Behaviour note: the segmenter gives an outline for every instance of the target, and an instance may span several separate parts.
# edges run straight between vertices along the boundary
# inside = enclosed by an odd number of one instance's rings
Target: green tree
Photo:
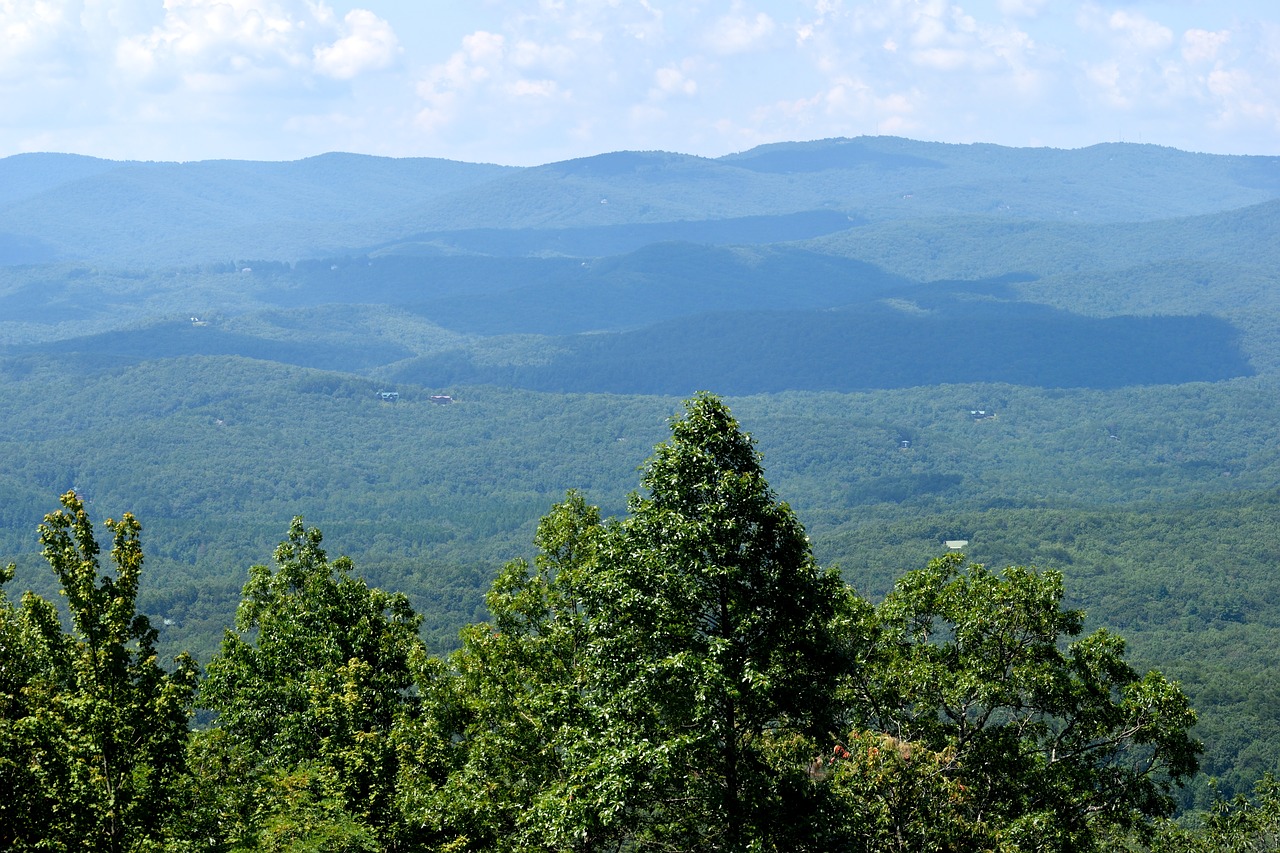
[[[619,738],[637,750],[649,777],[644,803],[652,841],[686,849],[795,849],[810,843],[816,797],[807,769],[812,756],[828,746],[834,723],[834,686],[845,657],[835,629],[847,592],[837,573],[816,566],[805,530],[787,504],[778,500],[766,482],[759,453],[720,400],[704,392],[686,403],[685,415],[672,423],[672,439],[658,446],[640,481],[647,495],[633,495],[629,515],[615,527],[603,559],[610,567],[597,586],[599,654],[609,665],[601,670]]]
[[[73,769],[71,758],[60,746],[64,739],[64,729],[48,708],[67,685],[64,677],[70,667],[70,648],[52,604],[33,594],[24,595],[20,609],[14,606],[1,585],[12,581],[15,566],[9,565],[0,575],[0,789],[6,793],[0,800],[0,849],[28,849],[52,831],[67,838],[66,830],[55,823],[53,814],[58,805],[54,791],[66,792],[70,788]]]
[[[937,753],[918,743],[908,743],[878,731],[853,731],[845,744],[837,744],[829,755],[815,763],[814,774],[830,780],[830,834],[833,849],[873,853],[940,853],[944,851],[995,851],[1014,853],[1014,848],[1000,839],[998,830],[974,819],[970,805],[974,795],[956,771],[955,751],[950,748]]]
[[[1062,576],[1013,566],[999,575],[975,564],[964,568],[962,556],[950,553],[903,577],[864,623],[871,641],[865,664],[853,673],[847,704],[855,725],[948,757],[947,775],[965,787],[964,796],[938,805],[938,812],[959,807],[968,823],[1021,850],[1072,851],[1096,849],[1100,838],[1117,831],[1149,831],[1155,818],[1172,812],[1171,786],[1196,773],[1199,745],[1188,735],[1196,716],[1178,686],[1154,671],[1141,676],[1124,661],[1124,640],[1104,630],[1064,644],[1082,632],[1083,613],[1062,608]]]
[[[834,722],[834,689],[844,659],[836,626],[846,591],[839,577],[815,565],[802,525],[766,484],[758,453],[721,401],[707,393],[692,399],[644,471],[645,495],[632,496],[628,518],[606,523],[575,494],[544,518],[537,537],[540,552],[532,568],[521,561],[508,566],[487,599],[494,622],[468,630],[454,665],[467,709],[465,766],[449,783],[461,785],[446,811],[460,808],[459,843],[503,849],[803,849],[817,838],[819,798],[808,765],[828,745]]]
[[[1191,817],[1192,827],[1182,826],[1171,822],[1164,827],[1149,848],[1153,853],[1256,853],[1280,849],[1280,782],[1271,774],[1267,774],[1255,784],[1252,797],[1240,794],[1230,799],[1220,799],[1204,814]]]
[[[449,659],[451,675],[445,679],[432,672],[424,685],[424,701],[431,707],[418,724],[437,727],[418,738],[438,755],[450,722],[459,735],[455,767],[433,797],[423,799],[417,811],[442,834],[439,841],[474,850],[599,850],[629,833],[636,819],[621,795],[629,779],[629,765],[609,749],[601,730],[607,728],[606,703],[600,693],[590,588],[607,567],[598,561],[604,530],[597,510],[574,492],[542,518],[534,541],[540,550],[532,566],[520,559],[506,565],[485,598],[492,621],[464,629],[461,649]]]
[[[234,827],[232,841],[249,847],[292,836],[283,824],[293,814],[300,837],[364,837],[351,829],[360,826],[386,850],[397,850],[405,841],[395,796],[399,766],[394,729],[416,710],[417,699],[412,695],[411,658],[420,653],[419,620],[403,595],[385,593],[350,575],[351,562],[345,557],[330,562],[321,546],[321,532],[294,518],[287,539],[274,553],[276,568],[252,566],[236,621],[236,632],[228,631],[200,692],[199,704],[217,713],[214,730],[204,736],[202,772],[213,787],[238,784],[245,793],[239,801],[207,795],[203,801],[226,814],[210,815],[210,820]],[[343,806],[339,815],[331,807],[335,801]]]
[[[156,630],[134,609],[143,559],[139,523],[131,514],[104,523],[114,536],[110,554],[115,572],[103,574],[98,559],[100,549],[83,502],[72,492],[61,496],[62,509],[46,516],[39,530],[44,555],[61,584],[71,619],[71,632],[64,631],[53,604],[28,592],[17,609],[0,592],[0,782],[6,793],[0,800],[0,847],[7,849],[70,849],[122,851],[159,843],[176,806],[197,667],[187,655],[179,656],[171,672],[159,666],[155,652]],[[0,579],[12,579],[12,567]]]

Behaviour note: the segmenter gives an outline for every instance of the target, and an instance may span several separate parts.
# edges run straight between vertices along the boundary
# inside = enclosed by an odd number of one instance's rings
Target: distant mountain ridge
[[[1280,197],[1280,158],[1193,154],[1155,146],[1110,143],[1077,150],[1027,149],[917,142],[888,136],[768,145],[715,159],[663,152],[615,152],[523,169],[416,157],[400,159],[334,153],[292,162],[204,161],[185,163],[116,162],[72,155],[26,154],[0,159],[0,263],[28,263],[32,257],[149,265],[259,257],[294,260],[409,240],[414,234],[490,228],[554,230],[799,214],[808,211],[835,211],[862,222],[983,214],[1012,220],[1104,222],[1137,221],[1220,212]],[[554,248],[533,245],[530,254]]]
[[[251,256],[271,255],[278,246],[291,256],[326,247],[325,241],[377,213],[403,208],[511,172],[511,168],[424,158],[396,159],[347,154],[328,154],[292,162],[218,161],[174,163],[92,161],[89,165],[70,155],[21,155],[0,161],[0,176],[35,164],[34,176],[0,196],[0,233],[36,238],[56,248],[60,258],[84,260],[104,258],[144,265],[235,256],[242,247]]]
[[[886,136],[766,145],[715,159],[662,151],[618,151],[526,168],[332,153],[294,162],[207,161],[192,163],[115,162],[67,155],[24,155],[0,160],[0,262],[0,346],[25,357],[39,353],[104,366],[191,355],[236,355],[428,385],[477,382],[550,390],[675,393],[688,384],[741,394],[793,389],[840,390],[984,381],[1072,388],[1207,381],[1280,371],[1280,289],[1274,286],[1280,251],[1280,158],[1204,155],[1147,145],[1104,144],[1071,151],[928,143]],[[978,350],[935,345],[955,330],[984,342]],[[644,341],[662,340],[660,358]]]

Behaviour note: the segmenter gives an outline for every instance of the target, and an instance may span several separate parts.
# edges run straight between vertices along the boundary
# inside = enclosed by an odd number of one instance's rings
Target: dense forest
[[[1065,607],[1062,574],[1011,566],[997,573],[951,553],[901,577],[877,605],[816,564],[803,525],[766,483],[759,454],[720,400],[705,393],[691,400],[648,462],[623,518],[607,519],[573,491],[542,518],[535,537],[537,557],[507,563],[485,598],[491,619],[465,628],[455,653],[429,655],[407,597],[367,586],[348,558],[327,559],[320,531],[295,518],[271,565],[253,566],[235,618],[201,680],[195,660],[182,653],[166,671],[156,660],[156,628],[134,610],[144,562],[139,522],[131,513],[107,522],[112,568],[103,573],[93,522],[73,491],[39,528],[44,557],[61,585],[73,626],[65,631],[51,602],[28,592],[18,606],[0,597],[1,759],[0,843],[7,849],[190,850],[934,850],[1217,850],[1273,840],[1280,827],[1275,788],[1265,780],[1255,801],[1218,802],[1196,828],[1173,824],[1171,789],[1196,773],[1201,745],[1189,734],[1197,716],[1176,682],[1126,663],[1124,639],[1102,628],[1083,636],[1084,613]],[[188,727],[192,706],[216,714],[207,726]]]
[[[485,847],[480,828],[527,846],[582,827],[590,805],[562,811],[571,777],[612,791],[619,810],[591,848],[689,845],[663,797],[701,797],[699,832],[719,832],[724,773],[664,765],[603,723],[620,671],[572,669],[573,686],[516,666],[569,665],[532,639],[564,640],[561,605],[613,622],[591,642],[620,644],[623,613],[591,610],[599,589],[558,587],[548,526],[597,518],[615,592],[640,581],[613,550],[655,493],[645,460],[689,394],[715,390],[760,443],[772,485],[805,524],[805,560],[834,573],[839,667],[823,705],[840,719],[773,719],[752,738],[804,746],[766,756],[754,790],[781,798],[742,806],[742,832],[765,832],[767,808],[819,809],[805,824],[834,847],[887,842],[888,824],[857,824],[849,810],[898,816],[908,799],[973,849],[1030,845],[1007,832],[1021,817],[945,808],[974,758],[946,752],[957,732],[919,728],[948,700],[876,668],[946,644],[887,628],[891,607],[925,607],[903,584],[965,596],[1036,593],[1066,674],[1071,650],[1103,629],[1124,668],[1158,671],[1195,712],[1198,773],[1166,774],[1177,824],[1164,825],[1164,790],[1126,818],[1066,826],[1051,844],[1242,850],[1273,830],[1280,754],[1277,506],[1280,349],[1280,158],[1195,155],[1149,145],[1101,145],[1069,152],[868,138],[766,146],[715,160],[661,152],[619,152],[527,169],[333,154],[293,163],[127,163],[51,154],[0,158],[0,565],[14,561],[4,639],[50,665],[2,686],[6,744],[66,755],[100,711],[75,655],[111,634],[147,715],[158,740],[130,758],[137,810],[127,819],[70,762],[46,782],[93,819],[133,821],[121,846],[177,845],[197,827],[164,821],[198,812],[214,848]],[[285,636],[320,630],[289,615],[323,607],[274,576],[302,560],[352,601],[367,600],[410,665],[387,662],[378,720],[329,735],[317,716],[355,710],[306,710],[296,741],[336,738],[316,765],[254,753],[262,732],[230,725],[240,686],[211,701],[219,667],[255,665],[263,624],[243,615],[257,595]],[[142,622],[89,639],[64,576],[34,527],[69,492],[76,548],[88,549],[87,524],[127,511],[145,525],[146,568],[133,583],[119,564],[97,576]],[[527,682],[541,709],[566,690],[583,698],[574,718],[548,716],[545,726],[581,727],[582,743],[524,731],[520,748],[586,764],[536,765],[522,792],[473,727],[532,712],[501,692]],[[277,686],[295,699],[364,678],[317,656],[313,686]],[[853,732],[898,738],[902,754],[936,761],[876,769],[855,746],[895,753]],[[348,775],[374,758],[349,744],[385,731],[377,791]],[[464,832],[458,811],[491,773],[499,794]],[[440,754],[406,756],[401,724],[428,728]],[[809,772],[820,747],[847,750],[854,763]],[[636,764],[632,778],[595,776],[610,754]],[[988,795],[1025,805],[1045,776],[1021,776],[1022,791]],[[1027,726],[1048,732],[1071,715],[1059,704]],[[762,845],[816,846],[819,839],[753,834]],[[1041,798],[1025,820],[1071,821]],[[892,713],[869,716],[872,671]],[[634,725],[659,745],[670,716]],[[547,599],[541,616],[511,615],[535,593]],[[533,620],[498,630],[511,647],[486,638],[505,617]],[[315,527],[349,562],[323,557]],[[249,571],[269,556],[290,531],[274,569]],[[108,534],[132,543],[138,531],[121,520]],[[897,631],[896,659],[875,645]],[[289,835],[309,822],[335,835]],[[264,655],[312,655],[289,644]]]

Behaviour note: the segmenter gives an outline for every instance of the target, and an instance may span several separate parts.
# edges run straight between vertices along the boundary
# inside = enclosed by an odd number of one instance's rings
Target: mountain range
[[[1275,429],[1280,397],[1280,158],[1197,154],[1149,145],[1105,144],[1072,151],[940,144],[880,137],[772,144],[715,159],[665,152],[618,152],[532,167],[328,154],[295,162],[118,162],[57,153],[0,158],[0,543],[19,567],[18,583],[51,592],[31,529],[72,488],[102,516],[135,510],[147,529],[148,576],[140,601],[165,627],[161,646],[208,656],[231,617],[247,564],[265,561],[295,513],[316,524],[375,581],[409,593],[436,648],[447,648],[461,625],[483,617],[483,592],[503,561],[528,552],[535,520],[571,488],[615,514],[678,400],[704,388],[723,395],[760,443],[773,484],[809,527],[817,554],[872,596],[958,539],[976,561],[1062,568],[1069,592],[1096,623],[1125,631],[1137,659],[1181,679],[1202,713],[1201,735],[1214,751],[1206,766],[1230,793],[1280,764],[1280,717],[1268,697],[1280,641],[1273,527],[1280,468]]]

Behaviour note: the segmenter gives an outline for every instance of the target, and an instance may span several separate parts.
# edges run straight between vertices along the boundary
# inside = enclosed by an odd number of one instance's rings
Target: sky
[[[1070,1],[1066,0],[458,0],[0,0],[0,156],[32,151],[55,151],[132,160],[292,160],[332,151],[529,166],[617,150],[662,150],[714,157],[771,142],[878,135],[946,142],[1077,148],[1103,142],[1141,142],[1211,153],[1280,155],[1280,4],[1273,0]]]

